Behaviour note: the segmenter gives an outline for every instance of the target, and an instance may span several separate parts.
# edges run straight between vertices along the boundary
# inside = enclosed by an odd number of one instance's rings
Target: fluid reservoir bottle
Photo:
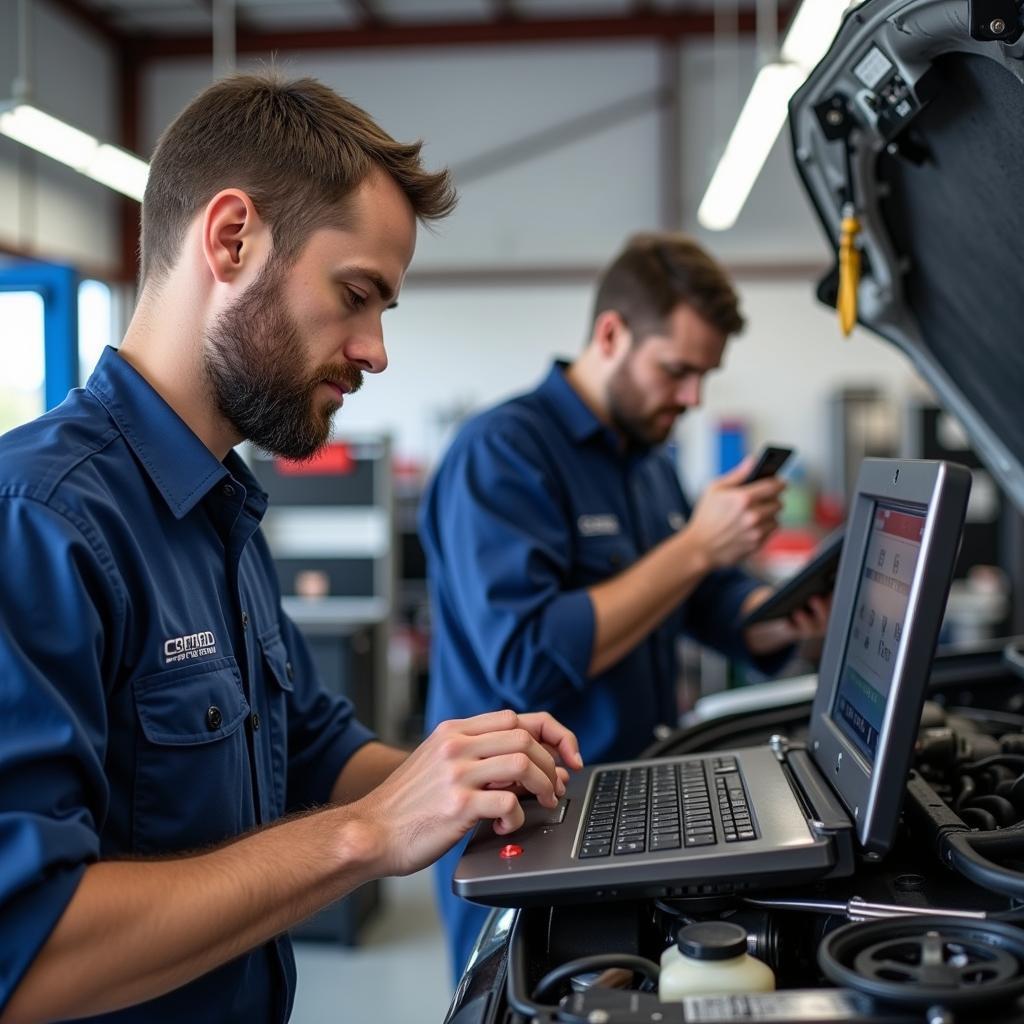
[[[747,953],[747,933],[741,926],[727,921],[711,921],[688,925],[679,931],[677,944],[666,949],[662,955],[659,985],[660,1001],[677,1001],[686,996],[774,991],[775,987],[774,971],[761,961]]]

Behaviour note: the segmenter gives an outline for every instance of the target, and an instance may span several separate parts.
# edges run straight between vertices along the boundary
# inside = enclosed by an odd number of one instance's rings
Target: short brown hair
[[[724,269],[694,241],[685,235],[669,232],[651,232],[631,236],[623,250],[604,271],[599,281],[592,320],[608,310],[618,312],[633,331],[635,344],[664,328],[667,317],[679,305],[688,305],[703,318],[727,336],[740,332],[746,323],[738,308],[738,298]]]
[[[314,228],[344,221],[347,199],[376,165],[386,171],[403,191],[421,221],[445,217],[455,206],[455,191],[448,171],[432,173],[423,169],[420,157],[421,143],[397,143],[364,111],[311,77],[289,81],[273,72],[231,76],[207,88],[186,107],[161,136],[153,157],[142,209],[141,279],[163,276],[178,258],[188,225],[199,210],[222,188],[237,187],[247,192],[272,233],[276,257],[288,262],[296,257]]]

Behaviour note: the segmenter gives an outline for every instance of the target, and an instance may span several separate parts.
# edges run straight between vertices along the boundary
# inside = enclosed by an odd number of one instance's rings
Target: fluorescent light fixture
[[[148,173],[148,164],[136,156],[120,148],[100,142],[94,137],[28,104],[17,103],[0,110],[0,133],[67,165],[87,176],[138,201],[142,200]]]
[[[808,75],[824,55],[840,27],[843,13],[851,4],[851,0],[803,0],[792,20],[781,48],[781,60],[799,64]]]
[[[148,178],[149,168],[147,163],[136,156],[118,147],[105,143],[100,145],[85,172],[88,176],[105,185],[141,202]]]
[[[794,17],[781,47],[780,61],[764,65],[757,76],[698,210],[698,223],[710,230],[724,230],[733,226],[786,119],[789,100],[824,55],[838,30],[843,13],[849,5],[849,0],[803,0]]]
[[[710,230],[726,230],[734,224],[786,119],[786,106],[789,99],[805,78],[803,72],[793,65],[774,63],[762,67],[749,94],[724,152],[698,210],[698,219],[701,225]]]

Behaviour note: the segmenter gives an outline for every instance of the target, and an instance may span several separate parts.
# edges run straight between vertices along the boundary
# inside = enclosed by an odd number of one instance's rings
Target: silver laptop
[[[525,826],[511,836],[495,836],[490,822],[480,823],[452,878],[454,893],[476,902],[500,906],[581,902],[595,897],[672,896],[718,893],[791,884],[852,873],[856,850],[882,856],[892,844],[931,665],[958,550],[971,479],[965,467],[945,462],[869,459],[863,463],[850,510],[807,743],[796,747],[777,737],[768,745],[717,753],[589,766],[571,777],[566,795],[554,811],[527,801]]]

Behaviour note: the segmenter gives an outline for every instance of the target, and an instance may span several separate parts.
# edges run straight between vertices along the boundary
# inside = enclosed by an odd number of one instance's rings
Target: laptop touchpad
[[[569,803],[569,798],[562,798],[555,809],[544,807],[534,799],[520,799],[525,815],[524,827],[557,825],[563,822]]]

